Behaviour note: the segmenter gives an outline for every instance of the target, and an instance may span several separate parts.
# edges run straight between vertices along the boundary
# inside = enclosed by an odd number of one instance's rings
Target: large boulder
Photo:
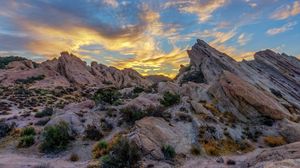
[[[188,124],[178,123],[178,125],[171,125],[162,118],[150,117],[146,117],[136,122],[135,129],[129,136],[142,150],[143,154],[152,159],[160,160],[164,158],[161,148],[165,145],[170,145],[175,148],[176,153],[187,153],[190,149],[193,138],[191,132],[191,125]]]

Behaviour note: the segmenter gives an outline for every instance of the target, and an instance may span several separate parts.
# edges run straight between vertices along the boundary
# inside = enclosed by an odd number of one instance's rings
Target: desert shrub
[[[169,160],[174,158],[176,154],[175,149],[170,145],[164,145],[161,150],[163,152],[165,159]]]
[[[18,147],[22,148],[27,147],[28,147],[32,146],[35,142],[35,137],[34,137],[36,133],[34,128],[32,127],[26,127],[28,128],[24,128],[22,131],[21,129],[19,143],[18,142]]]
[[[24,136],[35,135],[36,133],[34,128],[32,127],[27,127],[25,128],[21,131],[20,136]]]
[[[136,94],[140,93],[144,91],[144,89],[140,87],[136,87],[133,89],[133,93],[137,93]]]
[[[6,66],[7,65],[11,62],[16,61],[20,61],[27,60],[25,58],[14,56],[10,56],[6,57],[0,57],[0,69],[4,69]]]
[[[69,128],[66,122],[61,121],[61,122],[55,125],[51,126],[47,126],[44,130],[42,134],[42,142],[40,146],[40,150],[43,152],[57,152],[65,149],[67,146],[71,138],[68,132]]]
[[[119,111],[121,112],[123,118],[127,123],[132,124],[136,121],[141,119],[147,115],[145,111],[143,111],[137,107],[135,106],[128,106],[123,108]]]
[[[165,92],[163,96],[163,99],[159,102],[166,107],[173,106],[171,105],[178,104],[180,101],[180,95],[171,93],[169,92]]]
[[[43,75],[37,75],[39,76],[35,76],[29,77],[25,79],[17,79],[15,82],[15,83],[20,84],[31,84],[37,81],[42,80],[46,77]]]
[[[129,141],[129,140],[125,138],[121,138],[112,148],[111,153],[110,151],[109,155],[105,156],[102,158],[101,167],[104,168],[138,168],[139,166],[139,164],[138,164],[141,159],[141,155],[139,150],[137,146],[133,143]]]
[[[35,142],[35,139],[33,135],[26,135],[21,137],[20,136],[19,144],[18,142],[18,147],[22,148],[25,147],[25,148],[28,147],[32,146]]]
[[[268,146],[273,147],[274,147],[286,144],[286,143],[285,139],[281,136],[267,136],[263,138],[264,141]]]
[[[111,146],[109,147],[108,143],[105,141],[104,140],[97,142],[97,143],[94,147],[92,151],[93,157],[94,158],[98,158],[107,154],[109,154],[107,153],[111,150]]]
[[[46,107],[45,109],[40,112],[35,113],[35,117],[37,118],[41,118],[47,116],[51,116],[52,115],[54,110],[52,109],[54,108]]]
[[[198,147],[200,146],[192,145],[190,150],[191,154],[196,155],[200,155],[201,153],[201,149]]]
[[[111,105],[119,104],[120,99],[121,95],[118,91],[117,89],[113,88],[102,88],[104,89],[99,89],[94,95],[92,99],[97,103],[105,102],[106,103],[113,104]]]
[[[101,130],[98,130],[96,126],[87,125],[87,127],[85,131],[85,138],[92,140],[98,140],[102,138],[103,136],[103,134],[99,131]]]
[[[73,162],[75,162],[79,160],[79,156],[75,153],[72,153],[70,156],[69,160]]]

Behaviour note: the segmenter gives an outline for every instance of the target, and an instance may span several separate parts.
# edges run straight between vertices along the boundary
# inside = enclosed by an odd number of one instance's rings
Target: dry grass
[[[240,152],[245,153],[253,150],[254,149],[253,146],[246,142],[247,141],[238,143],[229,138],[224,139],[219,141],[214,140],[210,140],[205,142],[202,142],[202,144],[206,153],[209,155],[216,156],[224,155]]]
[[[281,136],[267,136],[263,138],[264,141],[268,146],[273,147],[274,147],[286,144],[286,143],[285,139]]]

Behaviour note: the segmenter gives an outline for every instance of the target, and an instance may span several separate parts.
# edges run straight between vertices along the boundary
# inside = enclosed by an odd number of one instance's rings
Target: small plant
[[[163,99],[159,102],[166,107],[168,107],[179,103],[180,101],[180,95],[171,93],[169,92],[165,92],[163,96]]]
[[[194,145],[193,144],[190,150],[191,154],[196,155],[200,155],[201,154],[201,150],[198,146]]]
[[[265,143],[271,147],[281,146],[282,145],[286,144],[286,142],[282,136],[267,136],[263,138]]]
[[[70,156],[69,160],[73,162],[75,162],[79,160],[79,156],[75,153],[72,153]]]
[[[35,137],[34,137],[36,133],[34,128],[32,127],[26,127],[28,128],[24,128],[20,133],[20,139],[18,145],[18,147],[23,148],[29,147],[33,145],[35,142]]]
[[[35,139],[33,135],[26,135],[21,137],[19,142],[18,147],[22,148],[26,148],[31,146],[35,143]]]
[[[28,127],[26,128],[25,128],[21,131],[20,136],[24,136],[35,135],[36,133],[34,128],[32,127]]]
[[[103,141],[99,141],[94,147],[92,153],[93,153],[93,157],[95,158],[98,158],[107,154],[108,154],[109,150],[110,150],[109,146],[107,142],[102,140]]]
[[[47,116],[51,116],[52,115],[54,110],[52,109],[54,108],[46,107],[43,111],[39,112],[38,111],[35,115],[36,118],[41,118]]]
[[[130,124],[134,124],[134,122],[141,119],[147,115],[146,112],[145,112],[141,110],[135,106],[128,106],[120,110],[123,118],[126,122]]]
[[[96,126],[87,125],[87,129],[85,131],[85,138],[92,140],[98,140],[102,138],[103,136],[104,135],[100,132],[101,131],[97,129]]]
[[[164,145],[161,150],[162,150],[163,153],[165,157],[165,159],[170,160],[174,158],[176,154],[175,150],[172,146],[168,145]]]
[[[106,156],[102,157],[101,167],[104,168],[113,168],[111,167],[118,168],[138,168],[139,166],[139,164],[138,164],[141,159],[141,155],[139,150],[137,146],[133,143],[129,141],[129,140],[125,138],[121,138],[112,148],[112,149],[108,156]]]
[[[68,124],[62,121],[56,125],[46,127],[43,132],[42,135],[42,142],[40,148],[41,151],[44,152],[55,152],[63,150],[66,148],[71,138],[68,132],[69,129]]]
[[[121,95],[115,88],[103,88],[105,89],[100,89],[94,94],[93,99],[97,104],[102,103],[100,102],[104,102],[112,105],[119,104],[120,99]]]

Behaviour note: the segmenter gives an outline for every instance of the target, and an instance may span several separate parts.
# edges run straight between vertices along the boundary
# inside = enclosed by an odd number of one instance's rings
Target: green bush
[[[35,142],[35,137],[34,137],[36,133],[34,128],[32,127],[26,127],[28,128],[24,128],[21,132],[20,135],[20,139],[18,145],[18,147],[22,148],[24,147],[28,147],[32,146]]]
[[[42,142],[40,148],[41,151],[44,152],[58,152],[65,149],[69,143],[71,139],[71,138],[68,132],[69,129],[68,124],[62,121],[56,125],[51,126],[47,126],[44,130],[42,134]]]
[[[101,158],[101,167],[104,168],[138,168],[139,166],[139,164],[138,164],[141,159],[141,155],[139,150],[137,146],[133,143],[129,141],[129,140],[125,138],[121,138],[118,142],[118,143],[113,146],[112,151],[108,154],[110,155],[106,155]]]
[[[135,106],[128,106],[124,108],[123,108],[120,110],[123,118],[126,122],[130,124],[134,124],[134,122],[141,119],[147,115],[147,113],[141,110]]]
[[[119,93],[117,89],[113,88],[105,88],[103,89],[99,89],[94,95],[92,99],[98,104],[99,103],[103,102],[107,103],[112,104],[112,105],[119,104],[121,94]]]
[[[53,113],[53,108],[47,107],[43,110],[44,111],[38,112],[35,114],[36,119],[37,118],[41,118],[47,116],[51,116]]]
[[[165,159],[169,160],[174,158],[176,154],[175,150],[172,146],[168,145],[164,145],[161,150],[162,150],[163,153],[165,157]]]
[[[35,142],[35,140],[34,135],[26,135],[21,137],[19,142],[18,147],[22,147],[20,148],[24,147],[28,147],[32,146]]]
[[[180,95],[171,93],[169,92],[165,92],[163,96],[163,99],[159,102],[166,107],[173,106],[171,105],[178,104],[180,101]]]
[[[28,128],[24,128],[21,132],[20,136],[24,136],[35,135],[36,133],[34,128],[32,127],[26,127]]]

